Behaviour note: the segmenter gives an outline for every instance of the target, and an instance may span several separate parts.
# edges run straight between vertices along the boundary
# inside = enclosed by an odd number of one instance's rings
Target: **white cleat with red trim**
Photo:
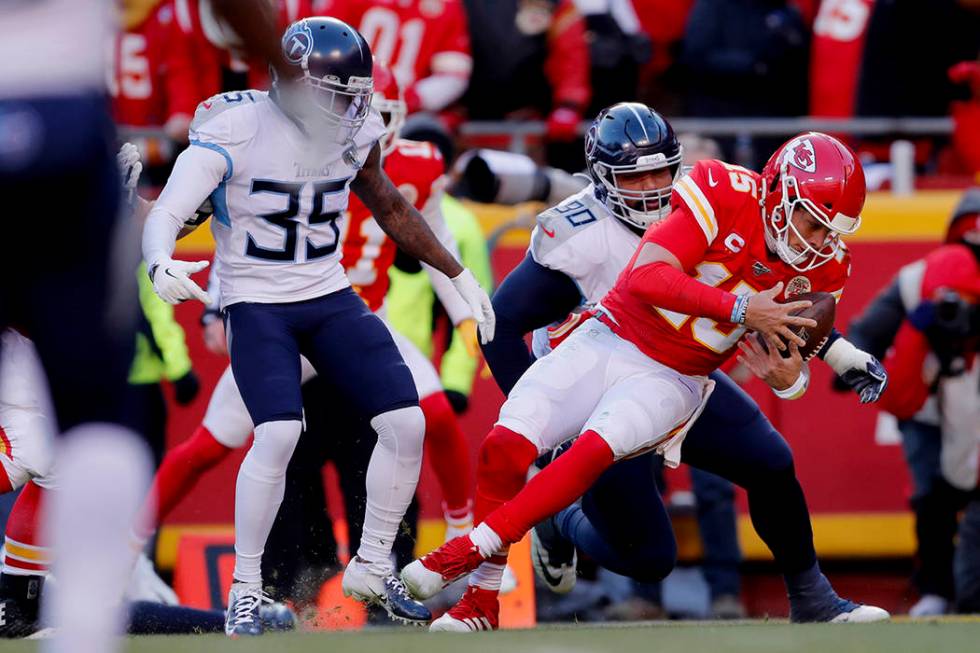
[[[430,625],[429,632],[472,632],[497,630],[499,626],[499,605],[498,592],[469,585],[466,592],[456,605]]]

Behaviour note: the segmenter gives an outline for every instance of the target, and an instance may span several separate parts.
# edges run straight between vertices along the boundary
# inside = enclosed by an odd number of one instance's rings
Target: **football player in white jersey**
[[[283,493],[286,467],[302,428],[300,353],[368,420],[379,436],[367,473],[367,502],[361,546],[345,571],[343,585],[346,594],[382,606],[394,619],[428,622],[429,610],[410,598],[391,567],[390,548],[418,482],[424,425],[413,380],[386,327],[354,293],[340,264],[340,220],[352,189],[403,251],[445,273],[474,313],[483,341],[492,339],[494,318],[488,297],[475,280],[436,239],[419,214],[392,185],[381,168],[378,141],[384,134],[384,123],[372,108],[372,57],[367,43],[351,26],[331,18],[313,18],[292,24],[282,38],[283,56],[294,69],[292,79],[274,73],[272,92],[246,91],[218,96],[200,104],[190,130],[190,146],[177,160],[172,175],[148,217],[143,236],[143,253],[157,293],[169,302],[210,298],[188,276],[207,265],[172,260],[175,238],[205,199],[210,198],[216,216],[211,225],[216,241],[220,292],[234,377],[256,429],[253,444],[240,469],[236,491],[236,562],[225,631],[232,636],[261,634],[258,608],[266,599],[261,587],[261,556]]]

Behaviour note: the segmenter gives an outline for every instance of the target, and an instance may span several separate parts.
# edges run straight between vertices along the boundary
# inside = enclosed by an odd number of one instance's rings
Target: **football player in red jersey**
[[[402,570],[404,583],[417,597],[427,597],[448,583],[476,569],[462,602],[433,624],[432,630],[483,630],[497,627],[497,601],[494,586],[508,549],[533,526],[576,500],[615,462],[653,450],[676,464],[684,437],[705,406],[715,384],[706,376],[729,357],[747,328],[763,334],[777,349],[790,350],[787,361],[771,365],[767,380],[782,398],[796,397],[806,387],[806,375],[798,349],[802,342],[788,328],[815,323],[788,313],[807,304],[791,301],[794,294],[811,291],[841,292],[849,271],[848,254],[839,237],[857,231],[865,194],[864,174],[851,150],[825,134],[807,133],[790,140],[772,156],[762,175],[718,161],[702,161],[674,186],[671,216],[649,231],[597,312],[551,354],[537,360],[514,387],[481,451],[475,516],[478,526],[467,536],[448,543]],[[794,613],[794,620],[871,621],[888,618],[885,611],[839,599],[815,566],[811,578],[788,588],[791,595],[823,595],[828,603],[813,614]],[[648,191],[637,178],[637,165],[602,167],[603,185],[616,189],[617,201],[634,210],[645,210]],[[879,363],[838,336],[822,355],[840,376],[861,368],[868,375],[880,374]],[[576,443],[522,488],[524,470],[538,456],[577,436]],[[862,394],[862,400],[874,400],[884,385],[883,377],[873,390]],[[742,347],[745,358],[758,362],[760,351]]]
[[[150,522],[137,528],[134,538],[145,542],[153,529],[191,489],[199,476],[225,458],[233,449],[244,446],[253,427],[229,367],[216,385],[203,421],[191,437],[167,453],[154,480],[156,511]],[[471,473],[466,440],[431,362],[404,337],[392,330],[392,335],[414,378],[426,420],[425,451],[442,488],[448,538],[467,533],[472,528]],[[386,121],[387,131],[381,142],[385,171],[399,190],[420,210],[437,236],[452,248],[455,244],[439,209],[443,190],[444,164],[438,150],[430,144],[397,139],[406,112],[395,78],[386,67],[374,64],[375,95],[372,101]],[[342,263],[353,286],[372,311],[384,315],[384,298],[389,286],[388,270],[395,260],[396,244],[383,232],[362,202],[352,197],[345,226]],[[476,323],[468,307],[457,299],[450,280],[432,269],[432,283],[457,327],[464,333],[469,348],[478,352]],[[223,323],[218,319],[206,323],[207,341],[224,342]],[[316,373],[304,358],[302,368],[304,382]]]
[[[168,65],[174,70],[193,70],[192,78],[183,86],[191,96],[193,104],[185,122],[174,122],[168,132],[173,134],[173,138],[186,142],[187,130],[198,102],[229,89],[223,88],[223,69],[246,74],[248,78],[244,88],[268,88],[268,69],[266,65],[249,65],[253,61],[245,51],[248,40],[239,36],[222,16],[237,13],[256,15],[257,10],[230,4],[228,0],[217,3],[213,0],[173,0],[176,25],[168,44]],[[278,37],[286,26],[300,19],[314,15],[310,0],[276,0],[267,11],[275,13],[278,24],[274,44],[278,55]],[[243,20],[243,16],[236,16],[237,22]],[[251,51],[256,54],[259,49],[252,47]]]
[[[187,126],[200,99],[194,91],[197,85],[193,66],[171,59],[169,45],[175,37],[178,29],[174,14],[174,0],[157,0],[143,3],[128,3],[122,16],[124,30],[116,35],[113,50],[113,66],[109,89],[113,100],[114,117],[117,123],[128,126],[145,127],[163,127],[168,135],[186,137]],[[154,150],[146,144],[141,150],[150,155]]]
[[[466,89],[472,69],[469,34],[462,0],[314,0],[313,7],[316,14],[334,16],[356,27],[370,44],[375,57],[390,66],[403,90],[408,112],[441,110],[462,96]]]

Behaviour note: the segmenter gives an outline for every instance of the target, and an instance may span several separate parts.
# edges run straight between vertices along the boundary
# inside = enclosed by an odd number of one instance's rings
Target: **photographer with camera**
[[[856,345],[883,359],[891,381],[879,404],[897,418],[913,483],[912,505],[915,512],[918,549],[915,582],[921,597],[909,612],[913,616],[931,616],[953,611],[975,611],[980,600],[980,507],[977,491],[980,448],[980,366],[976,361],[980,332],[980,188],[968,191],[955,210],[947,231],[946,244],[902,268],[894,279],[850,326],[848,336]],[[959,528],[960,539],[954,572],[954,542]],[[958,513],[967,508],[962,523],[958,524]]]

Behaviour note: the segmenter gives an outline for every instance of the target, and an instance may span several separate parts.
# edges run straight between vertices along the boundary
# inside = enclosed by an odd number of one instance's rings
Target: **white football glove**
[[[467,302],[477,323],[480,336],[481,343],[485,344],[493,340],[495,328],[495,314],[489,297],[468,269],[464,268],[462,272],[451,280],[460,296]]]
[[[117,165],[120,171],[122,188],[127,197],[127,201],[131,201],[139,180],[142,169],[141,155],[138,149],[134,144],[128,142],[124,143],[117,154]]]
[[[196,299],[207,305],[211,304],[211,299],[205,291],[189,278],[190,275],[204,269],[209,265],[208,261],[199,261],[193,262],[165,259],[160,262],[150,266],[148,271],[154,290],[159,297],[170,304],[177,304],[190,299]]]
[[[859,395],[861,404],[876,402],[884,391],[888,383],[888,376],[882,364],[872,355],[858,348],[843,337],[839,337],[832,344],[824,355],[824,361],[834,370],[844,383],[851,387]]]

